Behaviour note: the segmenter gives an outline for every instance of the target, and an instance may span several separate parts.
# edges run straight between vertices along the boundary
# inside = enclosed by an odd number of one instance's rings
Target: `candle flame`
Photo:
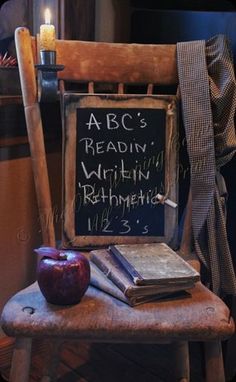
[[[45,24],[50,24],[51,20],[51,13],[49,8],[46,8],[45,13]]]

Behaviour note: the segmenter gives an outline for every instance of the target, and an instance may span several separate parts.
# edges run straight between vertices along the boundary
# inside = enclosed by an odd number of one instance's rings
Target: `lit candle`
[[[40,27],[40,50],[49,51],[54,51],[56,50],[55,41],[55,29],[54,25],[50,24],[51,18],[51,14],[49,9],[47,8],[45,11],[45,24],[42,24]]]

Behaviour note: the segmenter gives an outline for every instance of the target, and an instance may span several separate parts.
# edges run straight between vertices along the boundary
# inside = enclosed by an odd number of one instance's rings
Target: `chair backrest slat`
[[[92,77],[94,82],[138,83],[142,83],[146,84],[151,83],[163,85],[172,85],[177,83],[176,52],[176,45],[128,44],[74,41],[57,40],[56,44],[58,64],[65,64],[65,69],[59,73],[60,78],[72,80],[90,81]]]
[[[178,81],[176,59],[176,45],[132,44],[126,44],[57,40],[56,44],[57,56],[57,63],[65,66],[64,70],[58,73],[62,88],[63,81],[87,82],[89,92],[93,93],[97,83],[111,84],[121,94],[125,92],[127,84],[134,85],[146,85],[146,94],[152,94],[155,85],[176,85]],[[48,173],[41,116],[38,100],[35,64],[37,63],[37,39],[32,37],[26,28],[18,28],[15,33],[16,48],[22,89],[23,101],[32,159],[34,176],[44,245],[55,245],[53,215]]]

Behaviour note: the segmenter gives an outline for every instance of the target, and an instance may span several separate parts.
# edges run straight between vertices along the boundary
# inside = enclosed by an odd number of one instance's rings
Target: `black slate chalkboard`
[[[176,201],[176,152],[175,148],[176,124],[175,101],[173,97],[137,96],[84,96],[66,95],[65,100],[66,117],[65,122],[65,198],[65,219],[64,234],[66,243],[73,246],[85,245],[108,244],[115,242],[137,242],[137,238],[142,241],[153,241],[153,237],[161,240],[173,234],[176,217],[176,210],[161,203],[157,196],[159,194],[164,195],[168,191],[168,198]]]

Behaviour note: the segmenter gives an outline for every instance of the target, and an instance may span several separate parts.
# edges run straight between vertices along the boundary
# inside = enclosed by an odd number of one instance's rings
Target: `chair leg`
[[[15,344],[12,360],[9,382],[28,382],[29,380],[29,373],[30,369],[31,355],[32,339],[30,338],[17,338]]]
[[[206,382],[225,382],[225,377],[223,359],[222,353],[221,342],[220,341],[216,341],[214,342],[206,342],[204,343],[205,355],[205,366],[206,378]]]
[[[40,382],[53,382],[57,380],[57,370],[59,362],[60,344],[61,346],[62,341],[58,340],[52,340],[52,339],[47,343],[48,347],[46,363],[44,369],[43,376]]]
[[[174,357],[175,373],[175,377],[177,381],[182,382],[186,382],[190,381],[190,374],[189,355],[189,351],[188,342],[178,342],[173,344],[174,346]]]

